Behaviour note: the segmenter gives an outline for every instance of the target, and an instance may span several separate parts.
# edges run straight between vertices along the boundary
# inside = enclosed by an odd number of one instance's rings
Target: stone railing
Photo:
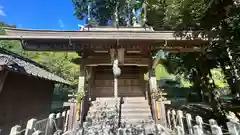
[[[27,123],[27,124],[26,128],[23,128],[19,125],[17,125],[11,128],[10,135],[23,135],[21,134],[28,135],[51,135],[56,134],[54,135],[59,135],[68,130],[69,118],[69,111],[62,111],[64,112],[55,114],[53,113],[49,115],[49,118],[44,119],[40,120],[34,119],[35,118],[29,120]]]
[[[202,118],[203,117],[197,116],[194,118],[192,118],[191,114],[187,113],[182,112],[184,111],[179,110],[175,111],[174,109],[170,109],[172,110],[167,110],[167,128],[172,129],[170,130],[175,131],[177,135],[186,135],[184,134],[193,135],[225,135],[223,134],[230,135],[239,135],[240,133],[240,123],[232,121],[230,121],[226,123],[227,127],[227,129],[225,129],[221,126],[218,125],[217,121],[213,119],[209,119],[208,122],[209,123],[204,123],[204,122]]]

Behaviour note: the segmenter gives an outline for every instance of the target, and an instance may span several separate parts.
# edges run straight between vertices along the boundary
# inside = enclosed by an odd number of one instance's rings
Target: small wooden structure
[[[46,68],[39,64],[16,54],[0,48],[0,130],[1,130],[0,134],[3,135],[9,134],[11,127],[17,124],[22,125],[20,126],[25,126],[30,118],[35,118],[39,119],[46,118],[50,112],[50,108],[52,101],[52,95],[54,88],[54,83],[59,83],[68,84],[68,82],[61,78],[49,72]]]
[[[81,72],[79,79],[79,89],[83,89],[85,91],[85,95],[82,107],[83,111],[82,115],[84,116],[88,107],[88,102],[95,99],[97,97],[114,97],[114,87],[112,65],[113,59],[118,59],[121,70],[121,75],[118,79],[118,96],[123,97],[146,97],[149,101],[150,105],[154,107],[155,101],[152,100],[150,94],[152,90],[157,88],[157,84],[155,74],[155,64],[160,59],[153,60],[152,58],[159,50],[175,52],[178,51],[188,52],[195,51],[201,51],[209,42],[200,36],[192,36],[191,33],[186,33],[179,37],[174,32],[168,31],[154,31],[150,28],[132,27],[121,27],[117,28],[113,27],[98,27],[96,28],[90,28],[85,31],[64,31],[42,30],[6,29],[7,35],[5,36],[0,36],[0,39],[5,40],[17,40],[21,41],[23,49],[31,51],[62,51],[66,52],[70,51],[74,51],[79,54],[80,58],[72,60],[76,63],[80,64]],[[146,73],[149,72],[149,82],[144,82],[144,73]]]

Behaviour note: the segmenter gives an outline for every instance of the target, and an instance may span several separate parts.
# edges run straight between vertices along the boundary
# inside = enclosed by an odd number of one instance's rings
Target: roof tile
[[[0,48],[0,66],[5,66],[5,68],[6,68],[13,71],[21,73],[38,77],[57,82],[66,84],[70,84],[69,82],[58,76],[50,72],[43,66],[29,59],[23,57],[12,52],[6,50],[2,48]]]

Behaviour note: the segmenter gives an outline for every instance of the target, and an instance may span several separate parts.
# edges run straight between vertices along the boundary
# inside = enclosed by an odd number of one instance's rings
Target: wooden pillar
[[[94,67],[91,66],[90,66],[86,67],[85,71],[86,69],[85,78],[85,83],[86,85],[85,90],[88,94],[88,100],[89,98],[88,102],[89,101],[91,100],[92,90],[92,82],[93,84],[92,79],[92,68]]]
[[[91,100],[94,100],[94,96],[93,92],[94,92],[95,85],[94,80],[95,82],[95,71],[96,67],[91,67],[91,77],[89,81],[89,98],[91,98]]]
[[[157,82],[155,72],[155,68],[151,66],[153,65],[151,63],[149,66],[149,81],[150,91],[151,93],[153,89],[157,89]]]
[[[153,66],[153,61],[151,60],[149,67],[149,91],[151,96],[154,89],[157,89],[157,82],[155,74],[155,68]],[[152,98],[154,97],[150,96],[151,103],[151,107],[153,118],[156,122],[157,117],[156,119],[156,103],[155,99]]]
[[[78,88],[78,92],[83,91],[84,91],[85,77],[85,70],[84,72],[85,68],[81,68],[80,71],[79,79]]]
[[[140,81],[139,79],[140,83],[141,90],[144,94],[145,98],[147,98],[146,90],[144,78],[144,69],[143,68],[145,67],[138,67],[139,69]]]
[[[79,64],[81,64],[80,67],[79,83],[78,84],[78,92],[83,91],[84,93],[84,97],[82,98],[81,107],[80,106],[81,110],[80,119],[79,124],[82,125],[83,121],[83,119],[87,110],[86,111],[88,104],[88,93],[86,89],[87,86],[85,85],[86,83],[85,74],[86,76],[86,68],[84,64],[84,61],[83,61]]]

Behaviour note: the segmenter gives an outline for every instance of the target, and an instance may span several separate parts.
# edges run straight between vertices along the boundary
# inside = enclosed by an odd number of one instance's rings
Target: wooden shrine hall
[[[67,52],[74,51],[78,53],[81,58],[73,60],[73,62],[80,64],[82,74],[86,71],[90,76],[86,77],[93,81],[89,92],[91,98],[106,96],[113,96],[113,82],[112,63],[116,56],[119,60],[122,73],[119,79],[118,86],[119,84],[119,96],[143,96],[145,86],[140,86],[144,84],[143,74],[148,72],[149,69],[154,69],[152,57],[160,50],[167,51],[180,51],[184,52],[195,51],[200,51],[207,43],[206,41],[200,38],[191,38],[190,33],[181,38],[174,35],[174,32],[162,31],[154,31],[150,28],[133,27],[131,28],[125,27],[121,28],[107,27],[100,27],[96,28],[91,28],[85,31],[64,31],[42,30],[7,29],[6,28],[7,36],[1,36],[0,39],[5,40],[20,40],[25,51],[62,51]]]
[[[89,102],[89,99],[94,100],[101,97],[114,97],[114,78],[112,69],[113,61],[118,58],[121,75],[117,78],[118,80],[117,84],[118,90],[117,97],[143,97],[146,99],[150,100],[149,93],[151,93],[152,89],[157,88],[155,74],[154,70],[158,62],[152,58],[159,50],[170,52],[182,52],[201,51],[209,42],[201,37],[192,37],[191,33],[186,33],[180,37],[175,34],[175,32],[167,31],[155,31],[150,28],[132,27],[95,27],[91,28],[87,28],[83,31],[65,31],[43,30],[6,29],[7,35],[0,36],[0,40],[19,40],[21,43],[23,48],[28,51],[52,51],[73,52],[77,52],[81,57],[72,61],[81,65],[81,71],[79,85],[79,89],[84,89],[85,93],[85,102]],[[149,80],[148,82],[144,80],[144,73],[146,73],[149,72]]]

